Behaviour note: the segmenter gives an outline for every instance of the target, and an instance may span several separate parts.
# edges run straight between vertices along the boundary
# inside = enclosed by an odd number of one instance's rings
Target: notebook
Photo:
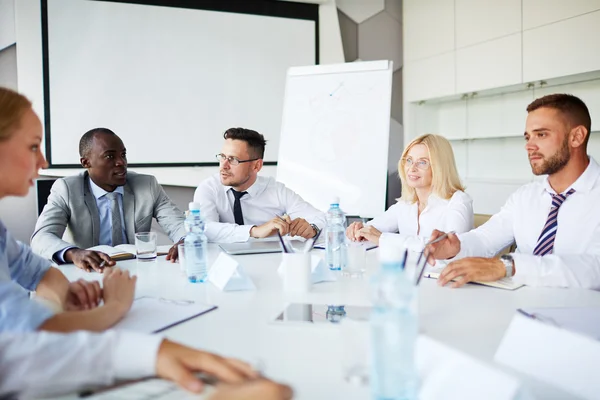
[[[205,314],[216,309],[218,307],[189,300],[145,296],[136,298],[130,310],[124,318],[112,328],[119,330],[127,330],[145,333],[157,333],[201,315]]]
[[[510,278],[504,278],[494,282],[483,282],[477,281],[472,283],[508,290],[515,290],[525,285],[524,284],[516,283]],[[438,272],[424,272],[423,277],[435,279],[439,279],[440,273]]]
[[[250,241],[242,243],[234,243],[220,244],[219,247],[226,253],[230,255],[259,254],[283,252],[279,241],[265,240],[258,240],[256,241]],[[304,242],[297,240],[291,240],[290,242],[294,249],[300,250],[304,247]]]
[[[131,244],[123,244],[113,247],[106,245],[100,245],[92,247],[86,250],[92,250],[102,252],[110,256],[113,261],[120,261],[132,259],[136,259],[136,249],[135,245]],[[167,255],[171,245],[163,245],[161,246],[157,246],[157,256]]]

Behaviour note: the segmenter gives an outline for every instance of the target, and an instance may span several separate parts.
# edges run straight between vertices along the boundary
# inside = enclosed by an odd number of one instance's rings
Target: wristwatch
[[[315,234],[314,238],[315,237],[319,234],[320,230],[315,224],[310,224],[310,226],[314,229],[315,233]]]
[[[514,260],[511,254],[505,254],[500,257],[500,261],[504,264],[506,271],[506,277],[512,277],[514,274]]]

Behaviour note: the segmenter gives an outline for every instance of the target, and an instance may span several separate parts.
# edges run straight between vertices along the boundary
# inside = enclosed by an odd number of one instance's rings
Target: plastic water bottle
[[[390,245],[382,241],[380,245],[381,271],[373,280],[373,307],[370,321],[371,363],[370,385],[373,399],[382,400],[416,400],[418,392],[418,376],[415,364],[414,356],[418,330],[416,287],[404,269],[404,248]]]
[[[331,270],[340,270],[344,268],[346,263],[346,249],[345,240],[346,218],[344,213],[339,206],[339,198],[334,198],[326,215],[327,220],[326,231],[326,260],[328,265]]]
[[[205,224],[200,215],[200,207],[199,203],[191,202],[189,205],[189,215],[186,219],[184,225],[188,233],[184,239],[186,273],[189,281],[193,283],[205,282],[207,278],[207,239],[204,232],[205,228]]]

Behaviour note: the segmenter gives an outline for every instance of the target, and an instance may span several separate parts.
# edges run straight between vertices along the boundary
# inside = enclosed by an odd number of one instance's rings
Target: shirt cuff
[[[541,268],[542,257],[529,254],[513,253],[509,254],[513,257],[515,272],[512,281],[530,286],[541,286],[540,283],[539,271]]]
[[[114,349],[113,358],[115,377],[119,379],[133,379],[142,377],[153,376],[156,374],[156,365],[159,348],[163,340],[161,336],[122,331],[118,333],[117,343]]]
[[[76,248],[75,246],[70,246],[72,247],[66,247],[65,249],[58,251],[53,255],[52,260],[59,264],[65,264],[66,262],[64,257],[66,252],[71,249]]]

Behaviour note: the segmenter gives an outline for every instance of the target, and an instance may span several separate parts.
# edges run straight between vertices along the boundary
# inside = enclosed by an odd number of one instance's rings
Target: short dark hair
[[[230,128],[226,130],[223,136],[225,139],[240,140],[245,141],[252,152],[251,157],[256,158],[263,159],[265,149],[266,141],[263,135],[253,130],[237,127],[239,128]]]
[[[79,153],[82,158],[87,156],[92,147],[92,143],[94,138],[97,134],[103,134],[116,135],[111,129],[105,128],[99,127],[101,128],[95,128],[88,131],[81,137],[79,144]]]
[[[579,98],[573,95],[567,94],[552,94],[541,97],[535,100],[527,106],[527,112],[529,113],[543,107],[552,108],[558,110],[573,127],[581,125],[587,129],[588,133],[585,140],[585,145],[587,145],[591,131],[591,119],[589,111],[585,103]]]

